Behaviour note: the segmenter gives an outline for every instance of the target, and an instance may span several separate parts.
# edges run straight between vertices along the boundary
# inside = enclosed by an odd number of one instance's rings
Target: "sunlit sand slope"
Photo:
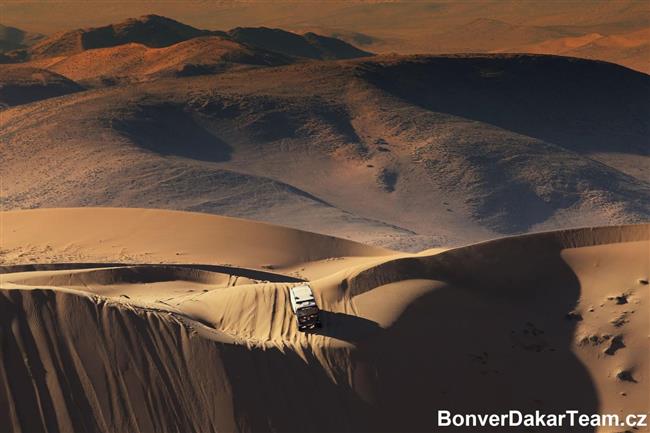
[[[71,218],[78,210],[50,210],[7,212],[2,214],[3,256],[0,302],[3,356],[0,371],[0,419],[14,431],[432,431],[438,408],[460,413],[516,410],[555,413],[571,408],[590,413],[648,413],[648,279],[650,272],[650,229],[648,225],[578,229],[506,238],[449,250],[402,254],[279,227],[217,217],[166,211],[124,210],[105,249],[104,266],[73,268],[79,257],[71,255],[67,268],[18,267],[22,244],[36,261],[36,251],[42,251],[44,263],[65,262],[65,245],[76,246],[68,251],[86,251],[94,261],[102,261],[99,240],[108,232],[102,224],[117,216],[114,209],[87,209],[84,218]],[[296,269],[310,281],[322,310],[323,328],[314,334],[299,333],[288,302],[288,288],[296,282]],[[116,264],[111,242],[139,255],[146,244],[156,260],[131,265]],[[57,223],[58,231],[28,231],[29,222],[49,213],[69,216]],[[170,237],[172,220],[193,222],[176,230],[184,236]],[[219,232],[235,225],[246,230],[231,234],[227,244]],[[213,245],[215,260],[206,260],[207,244]],[[159,228],[157,241],[144,227]],[[283,264],[272,269],[259,267],[260,263]],[[176,261],[176,248],[189,255]],[[81,223],[93,214],[94,225]]]

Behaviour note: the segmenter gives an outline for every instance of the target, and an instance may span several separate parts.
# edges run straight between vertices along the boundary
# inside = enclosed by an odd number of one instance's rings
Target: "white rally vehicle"
[[[316,301],[311,288],[307,283],[290,288],[290,300],[292,309],[296,316],[298,324],[298,329],[303,332],[309,330],[322,327],[321,326],[319,311]]]

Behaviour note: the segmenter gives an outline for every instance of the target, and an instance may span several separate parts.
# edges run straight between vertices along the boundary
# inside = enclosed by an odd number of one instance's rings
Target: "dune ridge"
[[[544,264],[557,261],[562,250],[610,244],[643,241],[650,240],[650,228],[647,223],[623,226],[591,227],[535,233],[486,241],[453,249],[431,256],[419,256],[394,259],[363,271],[349,278],[347,285],[354,294],[362,293],[368,288],[391,283],[403,279],[404,273],[416,278],[436,276],[463,284],[475,284],[515,290],[515,282],[528,278],[533,281],[548,272],[553,273],[553,267],[544,271]],[[514,267],[506,272],[501,271],[517,261],[517,257],[525,253],[528,248],[540,252],[536,263],[528,263]],[[464,271],[464,264],[469,260],[480,260],[480,268],[473,268],[480,278]]]
[[[166,211],[93,209],[2,212],[3,264],[9,266],[34,259],[33,267],[0,274],[4,344],[11,348],[0,369],[0,418],[14,429],[129,431],[192,429],[204,431],[296,431],[430,431],[436,408],[453,408],[456,412],[522,410],[557,411],[570,406],[588,413],[640,413],[650,407],[644,388],[650,377],[647,343],[650,261],[650,225],[574,229],[517,236],[446,250],[415,254],[397,253],[283,228],[213,216]],[[313,287],[323,314],[323,330],[310,334],[298,333],[287,299],[288,281],[269,282],[254,278],[234,283],[227,275],[235,269],[194,269],[193,265],[204,249],[212,249],[215,262],[227,258],[232,264],[245,263],[262,271],[274,254],[287,264],[270,272],[294,276],[291,271],[298,268]],[[151,264],[79,269],[47,269],[47,257],[75,256],[75,245],[98,245],[92,254],[113,258],[112,244],[135,255],[156,249]],[[178,237],[162,237],[152,244],[137,226],[149,226],[154,234],[164,219],[194,222]],[[176,243],[196,231],[195,254],[178,259]],[[100,221],[121,212],[121,232],[85,220],[90,211]],[[215,236],[237,225],[248,226],[228,243],[217,242]],[[48,237],[28,229],[50,213]],[[494,387],[508,387],[510,394],[494,396]],[[98,240],[110,232],[113,238],[103,246]],[[539,370],[553,371],[552,375],[530,374]],[[615,336],[624,348],[610,344]],[[618,378],[625,371],[633,381]]]

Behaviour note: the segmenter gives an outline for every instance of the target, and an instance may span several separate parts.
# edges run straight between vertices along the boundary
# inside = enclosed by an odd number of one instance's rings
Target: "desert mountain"
[[[299,57],[315,59],[348,59],[369,56],[370,54],[336,38],[321,36],[311,32],[306,33],[303,36],[282,30],[261,27],[259,28],[236,28],[229,31],[229,36],[238,41],[293,57]]]
[[[138,209],[82,209],[4,211],[0,274],[0,318],[4,320],[0,418],[14,431],[203,431],[430,432],[438,409],[467,413],[545,410],[560,414],[569,407],[587,414],[647,413],[649,372],[647,342],[649,225],[576,229],[506,238],[448,250],[405,254],[287,228],[205,214]],[[307,333],[299,332],[289,301],[289,288],[308,279],[318,303],[323,327]],[[592,426],[572,430],[593,433]]]
[[[1,56],[0,62],[9,63],[25,62],[30,67],[46,69],[90,86],[101,86],[119,83],[147,81],[163,77],[220,73],[232,69],[284,65],[301,61],[365,57],[371,55],[339,39],[318,35],[311,32],[301,35],[278,29],[260,28],[237,28],[227,32],[200,30],[167,18],[154,15],[149,15],[104,27],[81,29],[57,34],[28,49],[12,51]]]
[[[614,62],[650,74],[649,52],[650,48],[650,11],[639,2],[622,2],[601,5],[588,13],[579,3],[566,3],[548,10],[544,5],[513,5],[508,2],[483,2],[475,4],[427,3],[400,3],[369,5],[359,5],[306,21],[320,33],[337,37],[378,53],[433,53],[486,52],[534,53],[563,55]],[[563,10],[574,9],[571,13],[579,13],[581,21],[562,22]],[[297,21],[294,25],[284,22],[286,27],[298,30],[309,28]],[[387,16],[392,18],[391,24],[386,22]]]
[[[186,76],[213,73],[220,73],[233,68],[287,65],[294,62],[294,58],[239,43],[230,39],[219,36],[200,36],[164,48],[152,48],[136,43],[130,43],[113,47],[88,50],[67,56],[40,59],[27,62],[32,66],[44,68],[65,76],[75,81],[89,83],[94,85],[113,84],[117,82],[136,82],[171,76]]]
[[[81,91],[83,88],[76,83],[61,75],[47,70],[20,65],[0,65],[0,108],[16,105],[24,104],[35,101]]]
[[[171,16],[199,28],[214,29],[227,29],[237,27],[261,27],[290,29],[300,33],[310,31],[342,39],[365,50],[382,53],[418,54],[423,53],[480,52],[527,52],[526,45],[544,43],[548,48],[542,54],[562,54],[551,48],[564,38],[584,37],[596,33],[606,38],[618,38],[626,33],[649,29],[650,11],[643,0],[623,0],[612,2],[598,2],[592,8],[581,1],[557,2],[525,2],[490,0],[480,2],[412,1],[395,0],[388,2],[379,1],[347,2],[334,1],[297,3],[269,2],[209,2],[179,3],[165,2],[153,4],[134,3],[99,12],[90,5],[61,5],[54,11],[45,4],[32,3],[5,10],[5,17],[13,23],[29,23],[30,29],[49,34],[74,27],[120,21],[126,17],[155,12],[160,15]],[[613,50],[594,45],[584,57],[620,63],[628,67],[648,73],[647,53],[621,44]],[[577,52],[569,55],[583,56]],[[46,15],[48,20],[38,19]],[[650,42],[646,36],[644,43]]]
[[[44,36],[36,33],[32,33],[13,27],[0,24],[0,53],[20,49],[26,48],[33,45],[45,37]]]
[[[147,15],[139,18],[129,19],[123,22],[100,27],[74,30],[55,35],[33,46],[30,51],[32,58],[38,58],[64,56],[91,49],[110,47],[130,43],[139,43],[149,47],[162,47],[167,46],[196,37],[210,34],[211,32],[195,28],[165,17],[154,15]]]
[[[333,62],[314,62],[201,77],[185,77],[91,91],[5,110],[2,117],[4,208],[88,206],[150,207],[192,210],[251,218],[408,250],[534,230],[581,225],[625,223],[649,218],[650,185],[640,169],[648,162],[649,76],[613,64],[550,56],[515,55],[429,56],[392,56]]]
[[[216,36],[245,44],[250,47],[263,49],[291,57],[315,59],[343,59],[367,56],[371,53],[360,50],[344,41],[335,38],[309,33],[301,35],[278,29],[264,28],[248,28],[238,27],[228,32],[201,30],[162,16],[147,15],[137,18],[132,18],[120,23],[101,27],[81,29],[59,33],[33,46],[29,51],[29,58],[36,59],[67,56],[91,49],[114,47],[132,43],[136,43],[152,48],[166,47],[201,36]]]

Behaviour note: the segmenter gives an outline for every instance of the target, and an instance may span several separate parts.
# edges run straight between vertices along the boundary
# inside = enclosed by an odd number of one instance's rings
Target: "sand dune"
[[[513,24],[497,19],[479,18],[454,27],[446,31],[427,34],[427,38],[414,38],[417,42],[411,40],[410,52],[452,53],[459,52],[497,52],[551,54],[609,61],[646,73],[650,72],[647,60],[648,46],[650,42],[649,29],[647,25],[637,28],[627,25],[622,25],[618,28],[608,28],[605,24],[584,27],[568,25],[529,25]],[[381,52],[380,47],[370,46]],[[635,30],[629,32],[630,27]]]
[[[536,44],[525,44],[498,50],[494,51],[517,51],[521,52],[557,54],[592,59],[605,59],[646,73],[650,72],[647,59],[650,54],[650,28],[644,28],[636,31],[604,35],[596,32],[575,35],[564,37],[552,38]]]
[[[646,225],[569,230],[501,239],[441,252],[400,254],[345,241],[268,225],[205,215],[149,210],[76,209],[2,212],[3,265],[33,262],[34,270],[1,274],[0,306],[8,333],[2,338],[9,349],[0,369],[0,416],[13,430],[50,430],[139,431],[189,429],[204,431],[431,431],[438,407],[458,412],[520,410],[562,411],[569,407],[592,413],[641,413],[650,409],[646,388],[650,375],[647,343],[650,261],[650,227]],[[270,271],[279,274],[303,267],[323,310],[324,329],[314,334],[298,333],[287,299],[288,282],[269,283],[254,279],[232,281],[231,269],[218,272],[192,268],[210,252],[213,263],[224,260],[264,271],[261,263],[285,264]],[[79,261],[78,248],[104,263],[128,253],[132,257],[151,252],[149,265],[39,270],[38,263]],[[180,258],[175,253],[191,245],[193,249]],[[107,220],[120,221],[120,228],[107,226]],[[313,273],[325,261],[330,269]],[[510,393],[495,395],[494,389],[510,389]],[[172,264],[188,263],[184,269]]]
[[[386,255],[391,251],[327,236],[232,218],[196,213],[161,211],[150,209],[105,209],[80,208],[76,209],[50,209],[2,212],[3,237],[2,252],[3,263],[63,263],[72,259],[76,262],[167,263],[197,263],[258,268],[281,268],[334,257]],[[52,231],[45,242],[34,243],[43,227],[50,227]]]
[[[435,33],[430,36],[431,41],[428,48],[432,52],[445,52],[449,53],[460,52],[484,52],[495,51],[495,47],[503,47],[504,51],[515,52],[528,52],[524,50],[506,50],[514,45],[524,45],[554,40],[576,35],[572,32],[559,28],[549,28],[543,27],[511,24],[502,20],[486,18],[478,18],[443,32]],[[543,51],[543,53],[554,53],[551,51]]]

